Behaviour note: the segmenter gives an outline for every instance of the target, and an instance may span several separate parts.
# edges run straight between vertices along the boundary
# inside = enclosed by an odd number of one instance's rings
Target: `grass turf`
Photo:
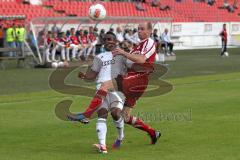
[[[116,151],[110,147],[116,136],[116,132],[110,117],[108,121],[108,128],[107,143],[109,147],[109,155],[100,155],[91,148],[91,144],[96,143],[95,121],[92,121],[88,126],[61,121],[57,119],[54,113],[54,106],[63,99],[69,99],[74,100],[72,111],[77,111],[82,110],[88,103],[91,98],[82,96],[64,95],[48,89],[48,77],[52,70],[16,69],[9,64],[10,68],[5,71],[0,71],[1,77],[0,83],[1,87],[0,106],[0,159],[18,160],[25,159],[37,160],[44,159],[85,159],[89,160],[93,159],[130,160],[135,159],[144,160],[148,159],[159,160],[157,159],[170,160],[176,159],[185,160],[190,159],[233,160],[240,159],[239,148],[240,150],[239,125],[240,117],[239,104],[240,73],[239,60],[240,56],[237,49],[231,49],[229,58],[223,59],[217,56],[217,50],[179,51],[176,62],[169,62],[169,71],[165,78],[173,84],[174,90],[170,93],[160,96],[140,99],[133,113],[141,117],[155,128],[161,129],[163,135],[160,140],[155,146],[149,145],[150,140],[144,133],[126,125],[124,143],[121,149]],[[78,83],[76,79],[70,78],[66,81]],[[74,77],[75,73],[71,75]]]

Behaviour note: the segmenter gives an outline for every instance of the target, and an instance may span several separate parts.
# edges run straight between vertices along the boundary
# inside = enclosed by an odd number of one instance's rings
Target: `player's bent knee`
[[[103,118],[107,119],[108,114],[108,110],[104,108],[100,109],[97,113],[99,118]]]
[[[116,121],[120,119],[118,118],[121,118],[121,109],[117,108],[112,108],[111,110],[111,114],[112,118]]]

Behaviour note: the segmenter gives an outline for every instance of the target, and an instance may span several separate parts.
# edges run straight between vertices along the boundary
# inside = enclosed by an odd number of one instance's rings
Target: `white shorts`
[[[122,110],[124,105],[125,99],[125,97],[123,93],[118,91],[112,91],[114,92],[109,92],[104,100],[104,101],[100,107],[97,109],[99,110],[103,108],[107,109],[109,111],[113,108],[118,108]]]

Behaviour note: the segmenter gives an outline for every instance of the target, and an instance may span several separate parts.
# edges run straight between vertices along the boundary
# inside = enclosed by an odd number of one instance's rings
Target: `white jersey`
[[[98,72],[97,80],[96,81],[97,85],[99,85],[104,82],[108,81],[115,78],[119,75],[123,75],[126,73],[126,69],[125,65],[126,63],[126,59],[124,56],[120,55],[113,56],[111,52],[106,51],[106,52],[100,54],[96,56],[95,55],[91,69],[96,72]]]

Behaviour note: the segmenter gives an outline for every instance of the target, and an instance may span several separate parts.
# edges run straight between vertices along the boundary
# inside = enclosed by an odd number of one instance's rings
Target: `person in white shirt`
[[[126,65],[127,58],[121,55],[113,56],[112,52],[117,46],[117,42],[115,34],[111,32],[107,32],[104,38],[104,46],[106,50],[105,52],[101,53],[94,57],[93,63],[90,69],[85,73],[80,72],[78,77],[82,79],[91,80],[96,79],[97,89],[96,95],[92,98],[95,99],[94,103],[101,98],[100,98],[104,93],[105,97],[97,110],[96,110],[98,117],[96,126],[97,134],[99,142],[98,144],[94,144],[94,147],[98,149],[100,153],[107,153],[106,141],[107,127],[106,123],[108,114],[110,112],[114,121],[116,128],[117,128],[118,136],[116,140],[113,145],[113,148],[120,148],[121,144],[124,137],[124,120],[121,114],[125,100],[125,95],[121,92],[116,90],[112,90],[108,92],[104,92],[101,88],[103,84],[110,81],[115,78],[119,75],[124,75],[126,72]],[[75,115],[68,115],[69,120],[77,121],[79,114]]]
[[[170,37],[168,33],[168,29],[166,28],[163,33],[162,32],[161,38],[163,45],[164,48],[165,46],[166,50],[166,54],[169,55],[175,55],[173,52],[173,47],[174,45],[171,41]]]
[[[122,30],[120,27],[117,27],[116,32],[117,41],[120,43],[124,41],[124,38]]]
[[[135,43],[135,45],[138,45],[139,44],[141,40],[140,40],[138,35],[138,31],[135,27],[133,30],[133,33],[132,38]]]
[[[137,34],[133,34],[133,30],[129,29],[131,30],[127,30],[129,31],[125,34],[125,39],[135,45],[137,45],[139,43],[138,38],[136,35]]]

